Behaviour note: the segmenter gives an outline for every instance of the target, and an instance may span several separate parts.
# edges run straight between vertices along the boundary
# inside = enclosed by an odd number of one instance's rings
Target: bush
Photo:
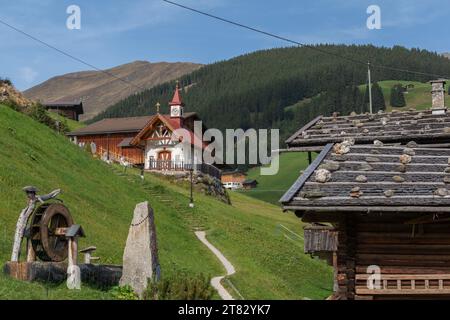
[[[45,108],[45,107],[38,103],[33,105],[28,108],[27,109],[25,113],[35,120],[55,130],[59,130],[56,123],[48,114]]]
[[[9,100],[5,100],[0,103],[16,111],[21,112],[22,110],[22,108],[17,104],[13,101],[8,99]]]
[[[138,300],[138,296],[136,295],[131,287],[132,286],[121,286],[123,287],[117,286],[112,289],[111,292],[114,298],[118,300]]]
[[[11,86],[12,86],[12,83],[10,79],[6,78],[1,78],[0,76],[0,84],[5,84]]]
[[[158,283],[150,282],[144,297],[145,300],[209,300],[213,297],[214,290],[210,284],[210,278],[201,274],[196,276],[190,276],[184,273],[179,273],[174,276],[165,279],[161,279]]]

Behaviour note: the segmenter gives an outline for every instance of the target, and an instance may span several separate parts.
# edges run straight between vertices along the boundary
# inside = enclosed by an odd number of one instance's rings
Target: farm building
[[[234,170],[232,171],[226,171],[222,172],[222,174],[221,181],[225,188],[232,189],[238,189],[242,188],[243,184],[243,183],[247,178],[247,177],[246,173],[239,170]]]
[[[57,113],[67,118],[72,120],[79,121],[79,116],[84,114],[83,104],[82,101],[64,101],[60,100],[60,101],[51,102],[47,102],[43,103],[43,104],[47,110]]]
[[[433,106],[431,110],[420,112],[412,111],[341,117],[322,117],[299,131],[286,142],[291,150],[322,151],[280,200],[284,210],[294,211],[296,215],[309,225],[305,227],[305,252],[327,260],[334,268],[334,299],[404,299],[419,298],[450,299],[450,148],[450,119],[444,104],[440,89],[444,81],[433,83]]]
[[[313,224],[305,230],[305,251],[328,259],[335,269],[335,299],[350,299],[363,298],[368,299],[401,298],[436,296],[450,298],[450,193],[447,188],[450,181],[450,149],[430,148],[381,147],[366,145],[352,145],[346,154],[341,154],[340,144],[328,144],[313,163],[302,175],[281,200],[284,209],[293,211],[305,222]],[[379,284],[367,285],[374,270],[380,270]]]
[[[257,180],[253,179],[249,179],[247,180],[246,180],[242,183],[243,189],[248,190],[256,188],[258,184]]]
[[[200,120],[197,114],[184,112],[184,106],[178,84],[170,104],[170,114],[159,114],[159,104],[155,115],[139,117],[105,119],[70,133],[68,135],[75,143],[83,145],[90,144],[98,155],[105,158],[143,166],[145,170],[163,171],[167,173],[192,169],[192,164],[197,162],[195,158],[200,153],[195,151],[204,149],[207,145],[194,135],[194,121]],[[208,172],[212,170],[219,176],[219,171],[209,167]]]

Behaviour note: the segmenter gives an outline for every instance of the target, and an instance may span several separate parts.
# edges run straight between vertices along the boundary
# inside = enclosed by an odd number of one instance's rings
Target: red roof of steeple
[[[171,106],[176,105],[183,105],[183,104],[179,90],[179,86],[178,81],[177,83],[174,95],[171,102],[169,102],[170,107]]]

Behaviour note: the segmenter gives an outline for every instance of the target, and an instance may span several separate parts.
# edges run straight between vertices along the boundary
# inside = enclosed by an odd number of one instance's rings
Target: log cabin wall
[[[77,142],[80,143],[86,143],[86,144],[94,142],[97,147],[97,154],[101,157],[100,150],[108,150],[111,154],[124,156],[135,164],[140,164],[144,163],[144,153],[142,149],[131,147],[124,148],[117,146],[126,138],[131,138],[135,137],[137,133],[116,133],[118,134],[113,134],[105,135],[107,134],[97,135],[85,135],[77,137]]]
[[[339,236],[339,242],[337,256],[337,282],[338,286],[336,294],[341,299],[402,299],[438,297],[440,299],[450,297],[450,221],[446,221],[413,225],[404,223],[419,215],[407,215],[361,216],[353,215],[346,213],[347,217],[342,219],[337,225]],[[368,266],[379,266],[381,273],[380,289],[374,295],[367,285],[367,277],[371,274],[368,270]]]

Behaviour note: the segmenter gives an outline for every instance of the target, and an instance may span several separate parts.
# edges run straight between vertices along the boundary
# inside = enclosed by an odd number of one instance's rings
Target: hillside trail
[[[200,241],[207,246],[209,250],[213,252],[214,254],[224,266],[226,270],[226,275],[222,276],[215,277],[211,279],[211,285],[216,289],[220,296],[224,300],[234,300],[234,299],[227,289],[224,288],[221,282],[226,276],[230,276],[235,274],[235,268],[225,256],[206,239],[206,233],[203,231],[196,231],[195,234]]]
[[[215,277],[211,279],[211,284],[217,291],[220,296],[223,300],[235,300],[225,287],[220,282],[227,276],[231,276],[236,272],[234,267],[228,259],[206,239],[206,235],[205,231],[200,231],[205,229],[204,223],[203,219],[198,216],[194,213],[193,209],[183,204],[170,193],[162,190],[157,186],[142,181],[139,176],[128,173],[121,168],[118,168],[114,166],[109,166],[115,174],[132,182],[141,184],[144,190],[149,193],[149,195],[161,202],[171,206],[184,218],[197,237],[219,260],[226,269],[226,275]]]

